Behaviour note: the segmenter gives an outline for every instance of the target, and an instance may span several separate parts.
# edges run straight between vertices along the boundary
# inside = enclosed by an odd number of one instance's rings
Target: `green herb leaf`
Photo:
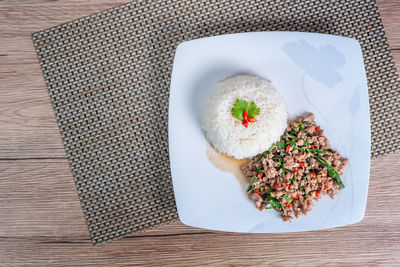
[[[284,215],[287,216],[286,210],[285,209],[282,202],[281,204],[280,202],[280,205],[282,208]]]
[[[241,121],[243,120],[243,110],[246,110],[247,112],[248,104],[245,100],[241,100],[237,99],[236,100],[232,109],[231,110],[232,116],[237,119]]]
[[[258,180],[257,176],[253,176],[253,182],[257,182]]]
[[[297,147],[296,142],[297,141],[293,140],[288,144],[293,148]]]
[[[249,117],[255,117],[260,114],[260,107],[259,109],[253,100],[249,105],[245,100],[237,99],[236,100],[231,111],[233,117],[241,121],[244,119],[243,116],[243,112],[245,109]]]
[[[276,143],[276,147],[277,146],[282,149],[285,149],[285,142],[283,141]]]
[[[333,167],[329,165],[329,167],[327,167],[327,172],[329,176],[335,180],[338,184],[341,190],[342,189],[345,187],[342,181],[341,180],[340,176],[337,172]]]
[[[269,201],[272,208],[278,211],[279,211],[280,206],[281,208],[281,204],[277,199],[273,198],[270,198]]]
[[[288,134],[292,136],[297,137],[297,133],[298,135],[297,131],[293,130],[291,130]]]
[[[281,155],[277,154],[278,155],[274,155],[272,158],[272,160],[276,161],[280,161],[284,159],[283,158]]]
[[[289,202],[293,201],[293,199],[287,196],[284,196],[285,200]]]
[[[289,180],[294,181],[296,180],[295,177],[293,177]]]
[[[297,182],[298,186],[298,190],[303,193],[304,193],[304,191],[299,182],[298,184]]]
[[[321,154],[325,154],[325,151],[323,150],[314,149],[308,148],[307,150],[312,153]]]
[[[249,105],[248,108],[247,112],[249,117],[255,117],[260,114],[260,107],[259,109],[253,100]]]
[[[253,191],[254,187],[255,186],[251,185],[247,188],[247,193],[249,193]]]
[[[266,192],[268,195],[275,190],[269,189],[271,190],[267,190]]]
[[[286,134],[286,138],[294,140],[297,140],[297,132],[296,134],[293,130],[287,133]]]
[[[290,145],[292,148],[296,143],[296,141],[294,140],[292,140],[286,144]]]
[[[322,166],[327,168],[327,172],[329,176],[335,180],[338,184],[340,189],[342,189],[345,187],[340,177],[340,176],[334,168],[329,164],[328,164],[326,160],[320,157],[316,156],[316,158],[318,161]]]

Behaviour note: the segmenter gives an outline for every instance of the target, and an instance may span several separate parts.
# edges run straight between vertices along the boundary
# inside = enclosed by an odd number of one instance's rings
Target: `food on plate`
[[[202,126],[206,137],[213,147],[218,151],[234,157],[238,159],[250,158],[268,149],[272,144],[279,140],[287,125],[287,116],[286,105],[282,97],[269,81],[254,76],[246,75],[236,75],[219,82],[217,85],[216,91],[210,98],[203,111]]]
[[[256,207],[261,210],[266,209],[274,209],[281,212],[282,220],[289,221],[293,219],[293,215],[297,217],[301,214],[307,214],[311,209],[313,205],[313,200],[319,200],[323,195],[328,195],[334,198],[336,193],[344,187],[341,177],[348,160],[341,157],[339,153],[331,149],[330,143],[324,135],[324,131],[318,126],[314,120],[314,115],[311,113],[304,117],[298,117],[294,120],[290,121],[280,141],[271,146],[269,149],[253,158],[247,163],[242,166],[242,170],[250,184],[248,191],[249,196],[255,203]]]

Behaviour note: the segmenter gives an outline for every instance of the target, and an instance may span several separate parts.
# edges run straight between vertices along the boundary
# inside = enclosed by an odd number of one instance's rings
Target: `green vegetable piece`
[[[276,161],[280,161],[284,158],[280,155],[279,154],[275,155],[272,157],[272,160]]]
[[[293,140],[288,144],[292,147],[295,147],[296,146],[296,142],[297,141]]]
[[[269,190],[266,191],[266,192],[268,195],[272,192],[274,191],[271,189]]]
[[[275,145],[277,146],[281,148],[281,149],[285,149],[286,145],[287,144],[283,141],[279,142]]]
[[[280,206],[280,202],[276,199],[271,197],[269,198],[269,202],[272,208],[278,211],[279,211]]]
[[[287,196],[284,196],[285,200],[289,202],[293,201],[293,199]]]
[[[247,189],[247,193],[249,193],[253,191],[254,187],[253,185],[249,185],[249,187]]]
[[[280,205],[282,208],[284,215],[287,216],[286,210],[284,208],[283,203],[280,203]]]
[[[298,135],[297,131],[292,130],[288,133],[292,136],[297,137],[297,133]]]
[[[308,148],[306,150],[309,152],[316,154],[324,154],[327,153],[323,150],[321,150]]]
[[[255,117],[260,114],[260,108],[257,107],[254,101],[253,101],[249,104],[247,112],[249,117]]]
[[[248,104],[245,100],[241,100],[237,99],[236,100],[232,109],[231,110],[232,116],[237,119],[241,121],[243,120],[243,110],[246,110],[247,112]]]
[[[340,177],[340,176],[332,166],[326,162],[326,160],[320,157],[315,157],[322,166],[327,168],[327,172],[329,176],[335,180],[338,184],[340,189],[342,189],[345,187]]]
[[[304,193],[304,189],[301,187],[299,183],[298,184],[298,188],[300,192]]]

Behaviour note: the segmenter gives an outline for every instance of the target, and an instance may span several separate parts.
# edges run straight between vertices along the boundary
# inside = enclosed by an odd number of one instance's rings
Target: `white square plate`
[[[217,36],[189,41],[179,44],[176,51],[171,80],[169,111],[169,150],[174,191],[180,220],[187,225],[209,229],[239,232],[264,233],[289,232],[323,229],[359,222],[364,216],[368,191],[370,158],[370,123],[368,91],[362,53],[359,43],[354,39],[331,35],[295,32],[256,32]],[[301,216],[290,223],[282,221],[279,213],[272,210],[259,211],[247,197],[245,190],[233,176],[214,167],[206,156],[207,142],[201,129],[201,118],[202,110],[209,96],[214,92],[216,82],[236,73],[249,73],[271,81],[285,99],[288,106],[289,120],[308,112],[314,113],[316,121],[325,132],[333,147],[350,160],[342,179],[346,187],[340,191],[334,200],[326,196],[318,202],[308,216]]]

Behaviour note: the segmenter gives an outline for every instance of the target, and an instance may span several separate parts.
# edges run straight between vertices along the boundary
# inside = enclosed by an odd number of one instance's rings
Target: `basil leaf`
[[[289,202],[293,201],[293,199],[289,197],[285,196],[284,195],[285,200]]]
[[[249,193],[253,191],[254,190],[254,186],[253,185],[249,185],[249,187],[247,189],[247,193]]]

